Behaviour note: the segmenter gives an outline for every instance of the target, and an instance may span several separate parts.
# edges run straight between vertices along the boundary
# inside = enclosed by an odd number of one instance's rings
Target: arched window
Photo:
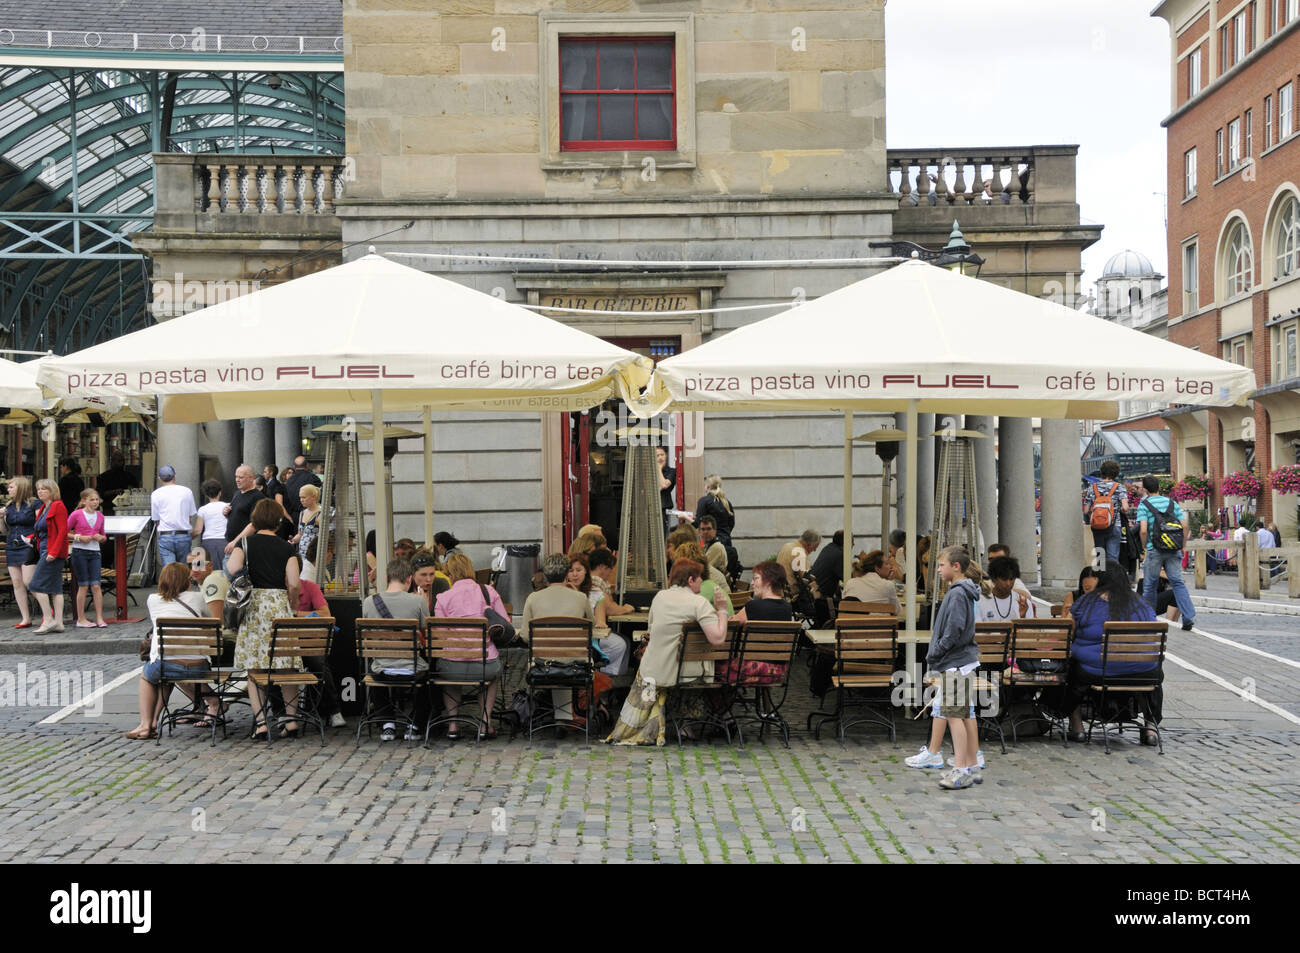
[[[1225,246],[1223,262],[1226,288],[1226,297],[1231,298],[1250,292],[1252,287],[1253,257],[1250,239],[1244,223],[1238,221],[1229,232]]]
[[[1295,197],[1289,197],[1279,212],[1274,235],[1275,261],[1275,279],[1280,279],[1294,275],[1300,270],[1300,204]]]

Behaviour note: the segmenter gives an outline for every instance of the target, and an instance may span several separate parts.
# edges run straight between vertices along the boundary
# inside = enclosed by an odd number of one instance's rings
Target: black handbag
[[[529,679],[553,680],[572,679],[577,680],[584,679],[589,676],[592,670],[591,665],[585,662],[571,662],[537,661],[528,672]]]
[[[223,628],[227,631],[237,631],[241,626],[251,601],[251,595],[253,588],[251,577],[247,570],[247,543],[241,543],[245,556],[245,566],[243,572],[231,580],[223,605]]]
[[[494,646],[500,650],[511,646],[516,642],[517,634],[510,620],[499,613],[491,607],[491,600],[488,594],[486,586],[478,584],[485,601],[484,616],[488,622],[488,634]]]

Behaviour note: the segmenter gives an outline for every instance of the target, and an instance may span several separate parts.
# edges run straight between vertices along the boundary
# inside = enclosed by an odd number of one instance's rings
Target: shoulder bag
[[[494,646],[499,649],[504,649],[515,643],[517,637],[516,632],[510,620],[499,613],[491,607],[491,600],[485,585],[478,584],[485,602],[484,615],[488,622],[488,630],[489,636]]]
[[[229,631],[237,631],[242,624],[251,600],[253,586],[247,563],[248,557],[247,539],[240,542],[245,554],[245,564],[242,572],[230,581],[223,607],[223,628]]]

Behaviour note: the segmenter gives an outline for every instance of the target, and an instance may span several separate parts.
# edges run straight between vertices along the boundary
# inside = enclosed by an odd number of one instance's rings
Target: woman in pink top
[[[447,558],[444,569],[451,581],[451,589],[436,596],[434,616],[446,618],[482,618],[489,606],[504,617],[509,617],[498,593],[490,586],[480,586],[475,579],[475,571],[471,560],[463,554],[455,553]],[[441,674],[459,678],[484,678],[489,684],[481,703],[481,720],[489,726],[502,667],[497,648],[488,640],[487,645],[487,662],[484,670],[482,654],[476,639],[466,638],[466,655],[462,658],[440,658],[437,663],[437,671]],[[447,718],[455,718],[461,698],[460,688],[443,686]],[[457,723],[449,722],[448,739],[458,738]],[[489,727],[486,736],[495,738],[496,730]]]

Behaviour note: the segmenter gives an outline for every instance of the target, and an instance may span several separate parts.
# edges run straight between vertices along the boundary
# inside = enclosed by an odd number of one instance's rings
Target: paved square
[[[135,719],[135,678],[108,694],[99,718],[72,714],[53,724],[37,724],[56,708],[0,708],[0,861],[414,861],[903,862],[957,860],[1012,862],[1294,862],[1300,859],[1300,723],[1300,639],[1290,622],[1205,612],[1197,624],[1223,634],[1175,633],[1166,674],[1165,755],[1139,745],[1129,730],[1107,756],[1100,747],[1024,738],[1002,755],[995,740],[984,745],[989,764],[984,785],[956,793],[939,790],[937,776],[902,764],[925,741],[926,722],[902,724],[897,746],[880,731],[864,731],[845,745],[797,731],[789,751],[776,742],[728,748],[722,741],[656,750],[584,746],[579,738],[434,744],[429,750],[335,734],[324,749],[311,738],[265,746],[234,735],[211,748],[194,728],[156,745],[122,738]],[[139,667],[123,655],[5,655],[0,671],[101,671],[104,684]],[[802,661],[797,664],[790,705],[798,725],[812,702]]]

